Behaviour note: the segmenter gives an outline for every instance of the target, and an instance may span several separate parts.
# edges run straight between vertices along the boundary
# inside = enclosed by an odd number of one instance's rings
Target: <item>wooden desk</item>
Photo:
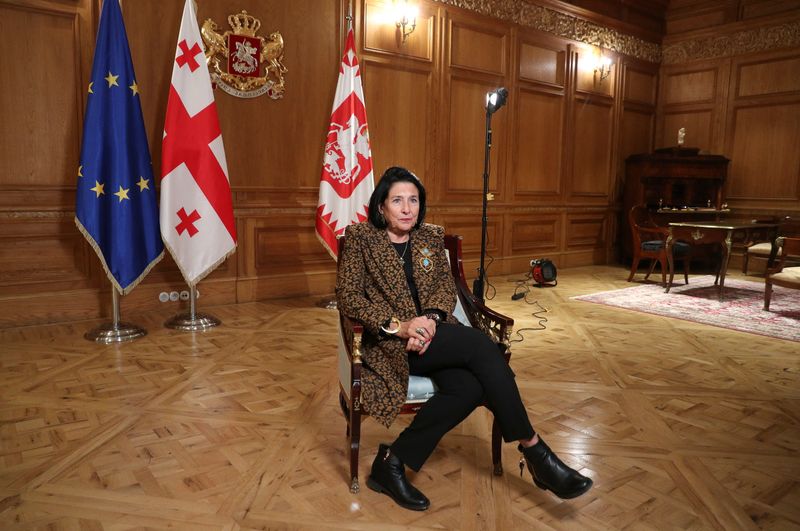
[[[659,226],[666,226],[668,222],[713,220],[717,221],[725,203],[724,188],[729,160],[721,155],[700,155],[700,149],[676,146],[656,150],[652,153],[630,155],[626,160],[626,175],[619,238],[623,258],[629,258],[633,255],[632,246],[632,232],[628,220],[628,213],[636,204],[646,204],[653,213],[653,219]]]
[[[666,252],[668,261],[669,279],[665,291],[669,292],[672,285],[674,274],[674,263],[672,255],[672,248],[675,240],[685,241],[691,244],[719,244],[722,251],[722,255],[717,280],[714,284],[718,286],[718,295],[721,300],[732,243],[735,239],[747,244],[757,239],[768,239],[773,245],[769,267],[776,254],[775,240],[777,237],[778,223],[758,223],[733,221],[721,221],[675,222],[669,223],[669,233],[666,243]]]

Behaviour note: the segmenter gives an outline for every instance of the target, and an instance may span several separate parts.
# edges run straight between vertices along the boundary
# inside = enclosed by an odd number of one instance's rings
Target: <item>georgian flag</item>
[[[217,112],[194,7],[192,0],[186,0],[175,54],[162,143],[162,164],[160,217],[162,238],[189,285],[193,286],[235,251],[237,240],[226,160]]]
[[[373,171],[360,69],[356,55],[352,27],[347,34],[345,50],[342,58],[329,129],[325,147],[316,220],[316,233],[322,244],[336,260],[337,256],[336,235],[342,235],[347,225],[366,220],[369,199],[374,189]]]

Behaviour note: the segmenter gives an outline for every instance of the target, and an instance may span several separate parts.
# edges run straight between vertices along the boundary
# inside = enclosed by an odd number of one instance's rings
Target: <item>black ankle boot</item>
[[[522,455],[520,459],[520,475],[522,475],[524,463],[533,477],[533,481],[539,488],[551,491],[560,498],[569,499],[577,497],[588,491],[593,486],[593,481],[564,464],[558,457],[544,442],[540,437],[539,442],[531,447],[526,448],[521,445],[517,446]]]
[[[423,511],[429,508],[430,503],[427,497],[407,481],[405,473],[405,467],[399,458],[391,453],[389,447],[384,444],[380,444],[378,453],[372,465],[371,473],[367,480],[367,486],[374,491],[387,494],[399,505],[409,510]]]

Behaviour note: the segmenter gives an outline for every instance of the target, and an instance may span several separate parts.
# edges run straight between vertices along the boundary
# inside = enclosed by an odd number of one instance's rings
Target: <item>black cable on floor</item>
[[[529,283],[532,279],[532,272],[528,271],[522,279],[509,279],[508,282],[514,282],[517,284],[515,288],[514,293],[511,297],[514,300],[524,299],[526,304],[538,306],[539,310],[532,312],[532,316],[538,320],[538,328],[530,327],[521,328],[515,331],[514,336],[519,336],[519,339],[511,339],[508,343],[520,342],[524,341],[525,337],[522,333],[524,331],[538,331],[546,329],[547,317],[540,315],[549,311],[536,300],[531,301],[527,299],[532,287]]]

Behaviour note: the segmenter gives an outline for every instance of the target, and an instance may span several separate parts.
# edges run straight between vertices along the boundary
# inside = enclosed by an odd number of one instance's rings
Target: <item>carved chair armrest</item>
[[[770,256],[770,261],[767,263],[775,263],[775,266],[768,269],[767,276],[781,272],[784,267],[787,258],[791,255],[797,256],[800,255],[800,238],[792,237],[786,237],[780,236],[775,241],[775,246]],[[782,249],[779,257],[777,263],[774,262],[777,253],[777,249]]]
[[[462,303],[466,312],[474,327],[478,328],[488,335],[491,339],[503,347],[504,353],[508,352],[510,345],[510,340],[514,324],[514,319],[491,309],[481,302],[469,291],[466,297],[462,298]]]
[[[456,235],[445,235],[445,246],[448,250],[451,270],[455,284],[458,297],[471,325],[487,334],[494,341],[500,346],[507,361],[510,356],[509,346],[514,323],[513,319],[488,308],[473,295],[466,283],[461,252],[461,237]]]
[[[361,343],[364,330],[364,326],[359,321],[351,319],[340,313],[340,325],[342,330],[345,348],[351,363],[361,363]]]

